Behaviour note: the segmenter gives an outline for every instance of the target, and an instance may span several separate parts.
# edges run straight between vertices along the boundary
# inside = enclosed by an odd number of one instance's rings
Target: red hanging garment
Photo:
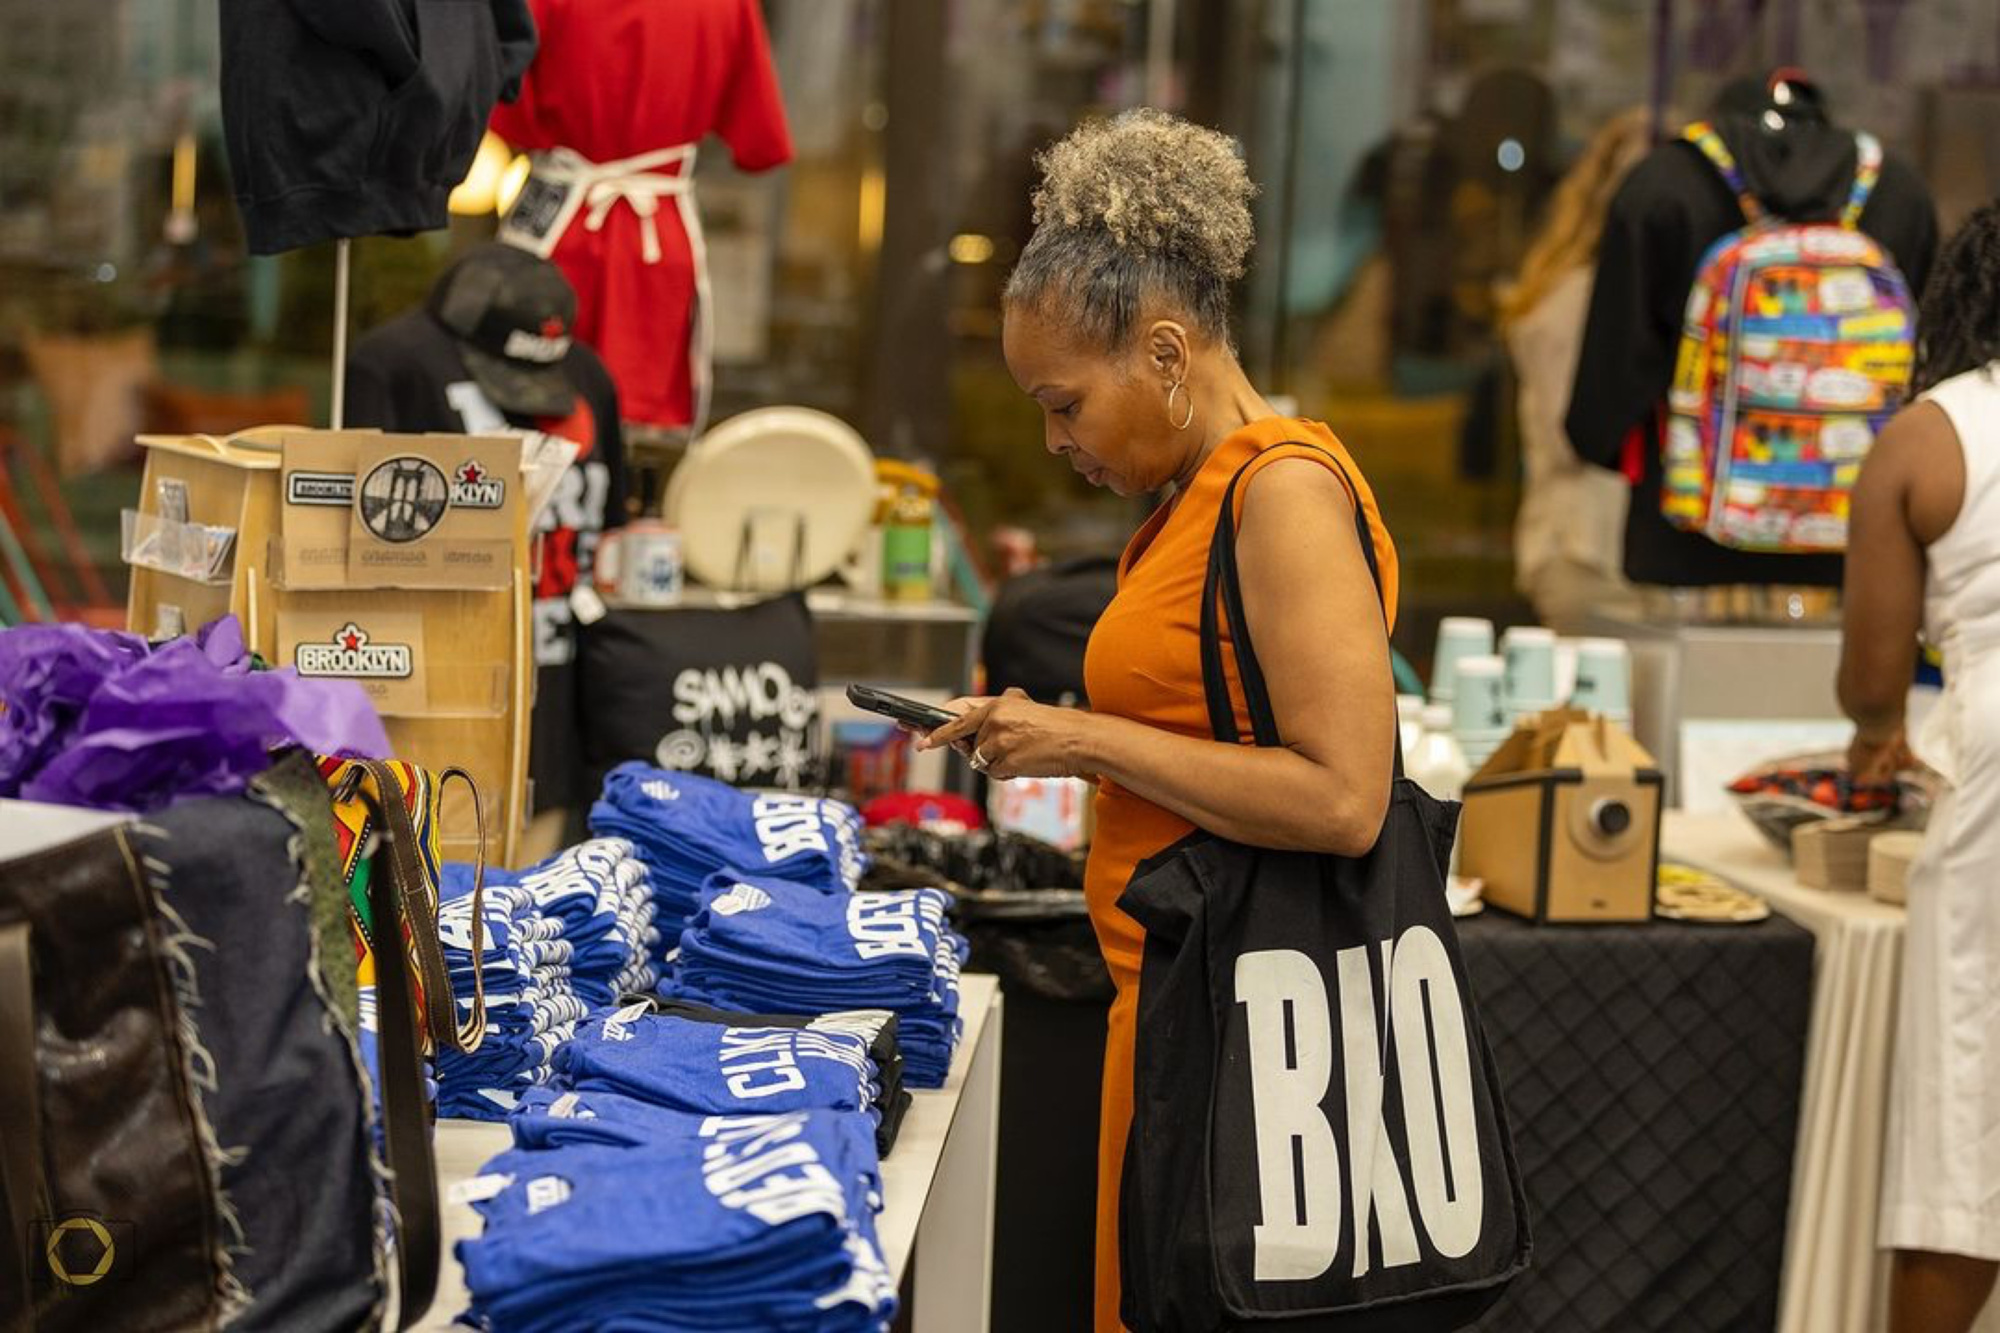
[[[696,144],[711,131],[724,140],[740,170],[763,171],[791,160],[792,147],[758,0],[531,0],[542,44],[517,102],[497,108],[490,127],[510,144],[534,153],[535,171],[502,227],[500,238],[549,257],[563,270],[579,296],[575,335],[598,351],[617,384],[626,420],[699,430],[706,414],[709,328],[706,264],[691,182]]]

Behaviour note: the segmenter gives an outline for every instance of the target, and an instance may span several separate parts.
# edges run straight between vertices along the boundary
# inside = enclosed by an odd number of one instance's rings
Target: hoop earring
[[[1179,422],[1173,421],[1173,409],[1175,396],[1183,392],[1183,381],[1176,380],[1170,388],[1167,403],[1167,414],[1171,425],[1177,430],[1185,430],[1191,422],[1195,409],[1191,393],[1187,395],[1187,413]]]

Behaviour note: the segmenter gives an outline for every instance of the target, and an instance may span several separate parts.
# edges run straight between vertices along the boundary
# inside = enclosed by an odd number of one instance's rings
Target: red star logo
[[[567,332],[562,318],[551,316],[544,320],[541,326],[541,333],[544,338],[554,339],[562,337]]]
[[[457,471],[457,479],[461,482],[467,484],[477,484],[485,479],[486,471],[476,459],[468,459]]]
[[[367,642],[367,635],[350,622],[335,637],[336,642],[344,649],[351,652],[356,651]]]

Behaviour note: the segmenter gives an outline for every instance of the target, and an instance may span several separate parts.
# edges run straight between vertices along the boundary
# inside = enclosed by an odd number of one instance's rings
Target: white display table
[[[1707,869],[1762,897],[1816,936],[1814,994],[1800,1111],[1778,1333],[1876,1333],[1885,1327],[1888,1255],[1876,1249],[1885,1126],[1903,948],[1904,911],[1857,893],[1816,890],[1799,884],[1786,858],[1736,813],[1697,816],[1668,811],[1662,835],[1662,857]],[[1978,1333],[2000,1333],[2000,1302],[1977,1325]]]
[[[944,1089],[915,1092],[894,1149],[881,1165],[886,1205],[877,1223],[884,1256],[899,1285],[914,1268],[914,1326],[922,1333],[983,1333],[988,1330],[1003,1001],[995,977],[968,974],[962,981],[963,1038]],[[438,1123],[435,1142],[446,1254],[436,1299],[418,1330],[443,1333],[467,1304],[462,1271],[453,1252],[455,1241],[480,1234],[480,1220],[471,1205],[449,1202],[451,1187],[474,1176],[488,1159],[512,1144],[506,1125],[450,1119]]]
[[[0,798],[0,862],[27,856],[69,841],[80,839],[131,820],[132,816],[64,806],[58,806]]]

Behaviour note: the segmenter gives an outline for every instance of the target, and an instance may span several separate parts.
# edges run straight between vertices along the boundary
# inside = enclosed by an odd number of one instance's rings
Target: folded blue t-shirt
[[[712,877],[703,887],[701,906],[682,935],[682,952],[738,957],[779,967],[794,966],[809,972],[928,977],[932,972],[949,899],[943,892],[929,887],[906,891],[813,894],[783,880],[725,872]]]
[[[862,1111],[873,1102],[876,1072],[864,1038],[846,1032],[805,1029],[728,1027],[655,1014],[643,1003],[591,1017],[555,1054],[554,1067],[561,1086],[582,1091],[615,1091],[687,1111],[715,1114],[774,1113],[817,1108]]]
[[[860,845],[861,822],[853,808],[830,800],[788,795],[753,795],[713,780],[633,762],[619,765],[606,777],[602,797],[590,814],[592,831],[630,839],[660,859],[706,873],[730,866],[807,883],[829,892],[853,888],[867,867]]]
[[[538,1087],[524,1091],[507,1119],[517,1148],[539,1150],[581,1145],[644,1147],[687,1138],[693,1113],[613,1091]],[[881,1198],[879,1169],[863,1169],[864,1195],[872,1201]],[[871,1124],[879,1124],[879,1114],[867,1118]]]
[[[873,1232],[875,1160],[872,1127],[866,1117],[822,1110],[779,1116],[691,1116],[661,1123],[661,1138],[642,1148],[588,1145],[503,1152],[481,1174],[499,1189],[475,1205],[486,1221],[485,1234],[456,1247],[473,1300],[470,1315],[500,1328],[533,1330],[597,1326],[612,1318],[659,1319],[658,1327],[736,1328],[781,1326],[798,1319],[816,1327],[875,1328],[893,1313],[894,1293]]]

